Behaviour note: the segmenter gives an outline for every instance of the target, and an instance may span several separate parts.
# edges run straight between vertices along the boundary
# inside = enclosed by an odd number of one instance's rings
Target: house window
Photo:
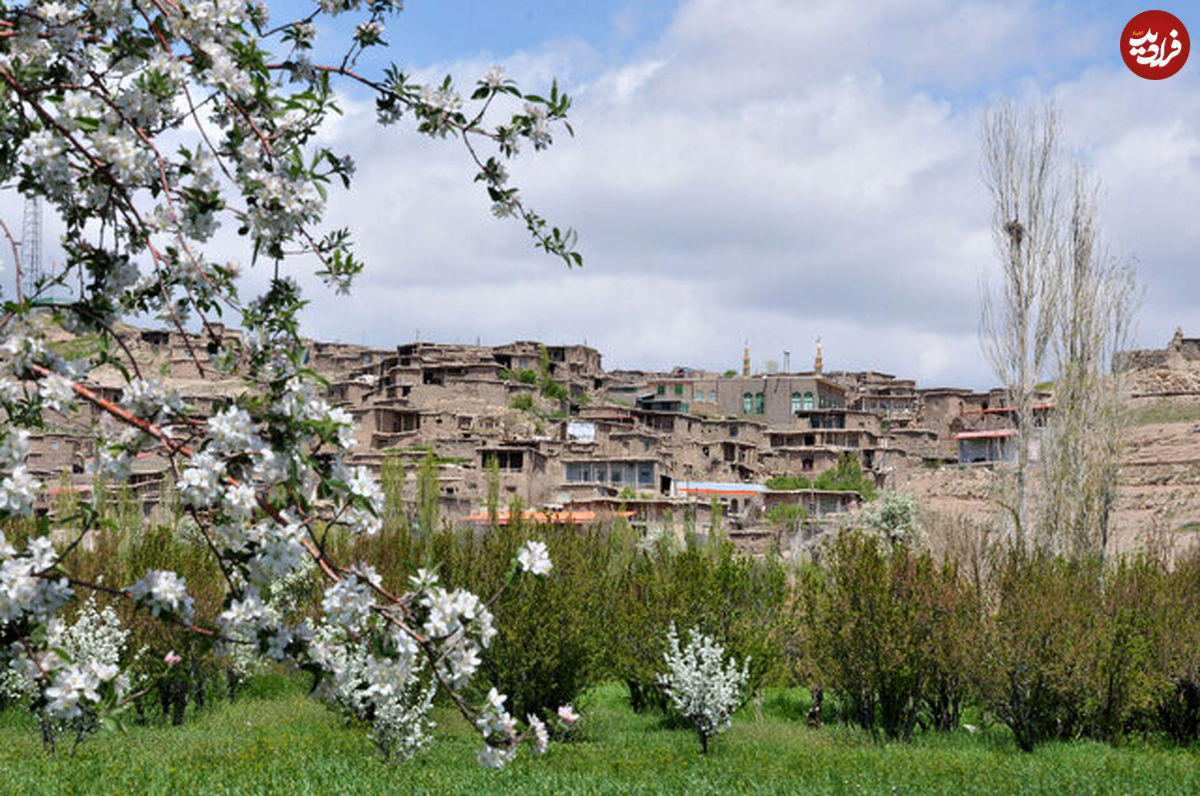
[[[709,392],[709,402],[713,404],[717,404],[717,391],[713,390]]]
[[[757,393],[755,396],[755,412],[758,414],[763,414],[765,410],[765,399],[763,393]]]
[[[793,414],[801,410],[802,402],[802,395],[798,392],[793,392],[791,395],[791,411]]]
[[[812,410],[814,407],[814,400],[812,392],[805,392],[803,400],[803,408],[806,410]]]
[[[729,426],[729,438],[737,438],[739,430],[737,426]]]
[[[643,486],[648,485],[653,485],[654,481],[653,467],[653,463],[640,463],[638,466],[638,484]]]
[[[656,390],[656,394],[661,396],[665,394],[665,385],[658,385]]]
[[[753,395],[747,391],[743,396],[743,414],[751,414],[753,403]]]
[[[499,470],[519,470],[523,469],[523,451],[499,451],[496,455]]]
[[[674,394],[677,396],[683,396],[683,385],[677,384],[674,388]]]

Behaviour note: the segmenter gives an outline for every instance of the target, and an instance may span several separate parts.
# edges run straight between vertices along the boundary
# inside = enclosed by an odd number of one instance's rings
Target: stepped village
[[[796,547],[853,516],[876,489],[900,489],[916,495],[924,511],[978,518],[989,510],[992,469],[1013,456],[1017,424],[1003,392],[917,385],[914,380],[872,371],[827,369],[819,345],[810,371],[752,372],[748,345],[740,369],[714,373],[679,367],[667,372],[603,370],[601,352],[586,346],[521,341],[496,346],[415,342],[388,349],[313,341],[307,353],[308,365],[328,382],[329,401],[348,410],[358,423],[358,447],[351,462],[379,471],[389,456],[403,464],[405,500],[416,501],[420,463],[435,462],[440,492],[440,516],[453,523],[506,522],[515,499],[537,521],[588,523],[622,517],[648,533],[720,526],[745,549],[756,550],[771,542]],[[1200,340],[1177,333],[1164,349],[1124,352],[1118,358],[1125,407],[1132,417],[1122,464],[1122,485],[1113,523],[1118,544],[1136,544],[1135,528],[1200,531]],[[182,333],[126,328],[119,335],[144,372],[161,379],[201,416],[223,405],[241,386],[196,362],[203,343]],[[85,412],[52,424],[31,439],[30,472],[59,489],[83,493],[93,490],[89,425],[100,418]],[[144,453],[134,464],[130,484],[149,514],[171,481],[166,458]],[[85,381],[104,399],[120,400],[122,380],[115,370],[100,368]],[[1040,394],[1033,418],[1037,427],[1053,409],[1053,394]],[[493,518],[485,508],[491,480],[501,509]],[[216,333],[235,346],[239,332],[218,327]]]

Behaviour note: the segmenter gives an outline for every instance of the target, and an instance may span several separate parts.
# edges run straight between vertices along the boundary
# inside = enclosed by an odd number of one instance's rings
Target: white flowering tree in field
[[[394,66],[375,78],[355,70],[361,52],[382,44],[383,24],[400,9],[399,0],[321,0],[299,19],[272,20],[264,3],[233,0],[0,0],[0,189],[40,198],[63,218],[64,265],[31,291],[21,292],[19,252],[8,225],[0,221],[18,268],[18,294],[0,318],[0,521],[32,516],[42,487],[26,468],[30,431],[87,403],[113,420],[97,440],[97,472],[111,482],[128,479],[133,457],[150,451],[168,458],[183,501],[228,584],[224,610],[211,621],[197,616],[184,578],[164,566],[123,587],[86,582],[71,572],[71,555],[98,519],[86,503],[74,517],[49,517],[20,550],[0,537],[0,657],[33,673],[50,712],[68,716],[83,704],[100,716],[129,697],[118,692],[115,667],[91,667],[92,677],[76,677],[78,666],[48,649],[45,629],[69,601],[91,591],[130,601],[154,616],[227,644],[249,643],[271,659],[288,659],[329,676],[360,716],[388,716],[403,728],[381,731],[390,751],[418,746],[421,723],[395,704],[399,691],[426,705],[425,690],[411,687],[413,673],[425,672],[483,732],[485,763],[502,764],[525,736],[541,746],[538,724],[523,728],[503,710],[503,694],[474,707],[461,696],[494,632],[488,604],[471,593],[444,590],[432,573],[419,573],[405,593],[389,593],[367,567],[349,567],[327,554],[329,533],[374,534],[380,527],[381,490],[371,474],[343,462],[354,437],[351,415],[325,402],[318,380],[305,367],[297,317],[303,300],[287,269],[315,260],[320,277],[343,292],[362,269],[347,231],[321,228],[325,197],[330,184],[349,186],[354,169],[352,158],[315,144],[317,130],[336,110],[337,87],[350,84],[373,95],[381,125],[409,116],[420,134],[461,141],[496,215],[523,219],[537,246],[573,265],[581,265],[573,231],[553,228],[524,204],[503,165],[524,146],[544,149],[571,104],[554,86],[545,96],[525,95],[497,68],[482,76],[464,99],[450,81],[420,86]],[[198,415],[162,385],[145,376],[113,330],[123,316],[153,317],[198,334],[191,353],[199,371],[238,374],[247,387],[229,406],[210,416]],[[329,582],[319,626],[287,624],[264,604],[265,588],[306,564],[315,562]],[[358,21],[341,57],[324,64],[311,59],[318,22],[340,14]],[[46,342],[55,327],[100,340],[99,352],[86,361],[67,361]],[[79,381],[101,363],[118,368],[128,381],[120,401],[105,400]],[[245,242],[244,262],[213,261],[205,250],[216,229],[235,230]],[[269,286],[260,296],[239,295],[237,273],[255,263],[273,270]],[[215,318],[239,320],[246,336],[235,346],[211,325]],[[521,569],[548,572],[544,547],[522,551]],[[52,542],[50,528],[70,531]]]
[[[742,704],[749,672],[749,659],[744,660],[740,669],[732,657],[726,664],[724,648],[712,638],[694,629],[690,631],[688,643],[682,647],[673,623],[667,637],[668,648],[663,656],[668,670],[658,676],[658,681],[676,711],[691,723],[698,735],[702,752],[707,754],[709,739],[729,728],[732,715]]]
[[[888,490],[881,493],[876,500],[868,504],[862,511],[862,519],[866,526],[877,534],[892,547],[899,545],[911,548],[919,546],[923,540],[916,497],[909,493]]]

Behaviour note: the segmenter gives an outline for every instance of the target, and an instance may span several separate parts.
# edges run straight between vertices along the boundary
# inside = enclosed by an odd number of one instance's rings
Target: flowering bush
[[[659,675],[658,680],[675,710],[693,726],[699,737],[702,753],[707,753],[710,738],[728,729],[732,715],[743,702],[748,675],[749,660],[744,660],[740,669],[732,657],[726,665],[724,648],[708,636],[691,629],[689,643],[682,649],[673,623],[667,638],[668,648],[664,656],[668,671]]]
[[[891,546],[903,545],[913,549],[919,548],[923,541],[923,534],[918,515],[917,499],[912,494],[888,490],[881,493],[877,499],[865,507],[862,512],[862,520],[868,528],[876,533]]]
[[[60,653],[44,655],[38,663],[46,670],[44,675],[29,659],[15,656],[0,681],[7,698],[30,698],[46,744],[53,750],[62,732],[74,732],[76,745],[97,726],[97,711],[94,703],[101,702],[101,693],[107,691],[110,699],[129,691],[129,675],[120,675],[119,665],[129,634],[110,605],[97,610],[94,598],[89,597],[80,609],[73,623],[68,624],[56,619],[47,626],[47,647]],[[39,680],[47,683],[39,689]]]
[[[322,0],[299,20],[271,20],[265,4],[232,0],[95,0],[85,3],[34,0],[0,5],[0,183],[46,201],[63,219],[64,266],[25,292],[17,257],[18,292],[0,322],[0,520],[32,516],[42,487],[26,466],[29,430],[75,416],[84,405],[116,422],[97,425],[95,473],[124,483],[134,457],[149,453],[168,459],[185,509],[219,567],[228,589],[218,617],[199,616],[184,576],[155,564],[125,588],[115,588],[74,575],[70,555],[98,521],[93,505],[48,524],[71,532],[60,548],[36,533],[20,551],[0,537],[0,656],[29,669],[46,702],[65,712],[99,707],[117,675],[109,665],[74,663],[52,672],[45,629],[79,591],[105,592],[197,634],[337,676],[348,665],[379,679],[360,691],[387,701],[423,657],[429,675],[473,721],[491,709],[471,706],[460,695],[493,631],[484,601],[463,591],[448,592],[425,576],[403,595],[386,591],[365,572],[337,563],[328,553],[329,533],[376,534],[383,498],[372,474],[345,461],[355,433],[351,415],[325,401],[319,380],[307,369],[296,316],[304,301],[285,268],[297,255],[318,262],[323,281],[344,292],[361,269],[347,230],[320,229],[329,183],[351,184],[353,159],[313,143],[322,124],[337,111],[336,80],[372,93],[382,125],[410,114],[421,134],[462,140],[497,215],[520,217],[540,248],[578,266],[574,232],[552,227],[525,206],[504,165],[525,144],[544,149],[571,103],[554,85],[545,96],[523,94],[498,68],[482,76],[465,101],[449,78],[437,85],[417,85],[395,66],[376,79],[355,71],[362,51],[381,44],[385,21],[401,9],[395,0]],[[207,417],[145,375],[114,329],[126,314],[158,318],[180,331],[199,329],[191,356],[198,373],[238,374],[247,387],[230,405]],[[262,591],[307,562],[315,562],[329,582],[320,629],[267,610]],[[245,239],[248,262],[268,261],[274,273],[262,295],[246,299],[238,293],[239,262],[211,260],[204,247],[226,224]],[[341,58],[325,65],[311,60],[319,23],[337,14],[360,18]],[[98,340],[97,352],[84,361],[68,361],[47,343],[54,327]],[[80,381],[97,365],[111,365],[127,377],[120,401],[106,400]],[[488,724],[487,748],[509,753],[523,735],[514,723]],[[211,323],[217,316],[240,319],[244,338],[223,337]],[[523,566],[534,574],[550,570],[544,550],[528,549]],[[369,715],[391,715],[384,700]],[[69,299],[58,297],[78,283],[78,295]],[[517,104],[497,121],[505,101]]]

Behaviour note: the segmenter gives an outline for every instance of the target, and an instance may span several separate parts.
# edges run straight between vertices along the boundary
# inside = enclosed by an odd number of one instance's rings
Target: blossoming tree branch
[[[20,258],[8,224],[0,224],[15,253],[18,292],[0,317],[0,519],[31,518],[42,487],[26,468],[30,431],[89,402],[108,419],[97,427],[95,474],[111,482],[126,481],[135,456],[151,451],[168,458],[181,496],[228,588],[220,616],[198,618],[184,578],[171,570],[150,568],[138,582],[117,586],[84,581],[71,573],[71,555],[98,521],[96,509],[85,504],[73,516],[46,516],[22,550],[0,537],[0,662],[34,682],[44,711],[61,719],[107,715],[129,698],[113,665],[75,659],[49,646],[63,608],[80,594],[102,592],[226,645],[297,663],[323,676],[343,709],[370,723],[379,748],[404,755],[424,742],[433,690],[442,688],[484,736],[480,762],[502,766],[526,738],[544,751],[548,730],[540,717],[513,718],[495,688],[480,706],[462,696],[495,632],[489,600],[441,585],[435,571],[420,570],[402,595],[387,591],[370,565],[334,561],[327,550],[331,532],[377,533],[383,492],[369,471],[343,463],[354,438],[352,417],[324,400],[320,381],[305,367],[297,317],[303,301],[288,269],[314,262],[325,283],[345,292],[362,268],[347,230],[321,227],[327,188],[352,183],[353,159],[314,142],[321,125],[337,111],[337,89],[351,85],[374,96],[379,124],[392,125],[408,115],[422,135],[460,141],[497,216],[522,219],[537,246],[572,266],[581,264],[574,232],[553,227],[526,205],[504,166],[524,147],[547,148],[571,104],[555,85],[544,96],[525,94],[497,67],[480,78],[465,99],[450,81],[421,86],[396,67],[369,76],[356,69],[362,51],[383,45],[384,24],[400,10],[398,0],[321,0],[301,19],[274,21],[263,3],[226,0],[98,0],[13,3],[0,0],[0,186],[45,201],[63,219],[63,266],[23,293]],[[159,318],[180,331],[199,331],[191,352],[197,368],[239,375],[247,387],[230,406],[205,418],[142,372],[113,329],[126,316]],[[269,586],[315,566],[328,578],[319,622],[288,625],[263,597]],[[318,20],[350,14],[357,23],[341,57],[324,64],[312,60]],[[67,361],[46,342],[53,327],[101,339],[100,351],[85,361]],[[105,400],[80,381],[100,364],[118,368],[127,382],[120,402]],[[544,545],[530,541],[515,558],[509,578],[547,574],[552,566]],[[220,226],[245,239],[244,262],[214,261],[205,248]],[[239,270],[257,263],[274,270],[264,294],[245,298],[238,293]],[[218,336],[211,323],[218,316],[239,318],[246,333],[239,344]]]

